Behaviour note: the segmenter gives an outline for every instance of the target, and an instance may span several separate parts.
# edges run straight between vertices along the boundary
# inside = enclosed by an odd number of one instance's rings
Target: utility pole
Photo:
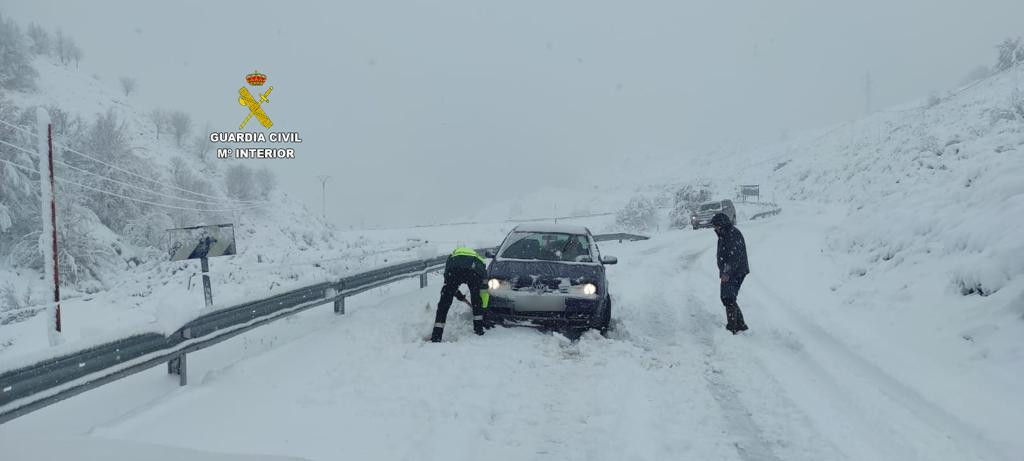
[[[331,177],[327,175],[320,175],[316,177],[321,181],[322,187],[322,215],[326,221],[326,183]]]
[[[53,290],[53,306],[47,310],[52,313],[53,329],[47,329],[50,346],[55,346],[63,342],[61,336],[62,327],[61,322],[59,264],[57,225],[57,214],[55,192],[53,147],[53,131],[48,112],[42,108],[37,108],[37,115],[38,150],[39,156],[38,168],[40,176],[41,210],[43,239],[49,237],[51,245],[44,245],[49,251],[44,252],[44,273]]]

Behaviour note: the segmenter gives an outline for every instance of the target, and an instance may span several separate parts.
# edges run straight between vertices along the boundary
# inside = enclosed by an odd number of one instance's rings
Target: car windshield
[[[590,250],[589,241],[585,235],[560,233],[522,232],[514,232],[509,237],[499,253],[499,258],[578,262],[591,262],[592,258]]]
[[[721,208],[719,201],[714,203],[709,203],[701,205],[699,211],[717,210]]]

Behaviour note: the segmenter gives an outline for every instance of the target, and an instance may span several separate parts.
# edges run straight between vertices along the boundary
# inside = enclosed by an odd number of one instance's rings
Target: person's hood
[[[723,213],[718,213],[713,216],[711,220],[711,225],[728,229],[726,228],[732,227],[732,223],[728,216]]]

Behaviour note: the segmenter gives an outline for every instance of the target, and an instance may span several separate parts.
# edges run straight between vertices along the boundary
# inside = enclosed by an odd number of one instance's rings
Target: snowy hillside
[[[116,204],[138,205],[125,199],[102,206],[85,195],[93,191],[58,181],[58,221],[61,228],[62,249],[64,345],[58,350],[71,350],[136,331],[160,331],[176,328],[176,322],[195,315],[202,306],[201,284],[197,291],[197,261],[167,262],[166,228],[229,222],[235,223],[238,255],[212,260],[217,305],[224,305],[277,291],[324,276],[324,270],[295,270],[300,266],[310,269],[316,260],[326,259],[376,264],[383,251],[364,248],[365,243],[343,243],[320,217],[289,198],[286,191],[275,190],[263,201],[241,201],[227,196],[225,174],[231,163],[217,163],[208,145],[187,142],[180,148],[165,127],[160,137],[150,113],[135,106],[114,86],[84,74],[47,56],[36,56],[31,64],[38,72],[35,90],[0,92],[0,108],[4,121],[0,151],[0,211],[5,217],[0,248],[0,355],[6,355],[4,368],[59,351],[47,350],[45,331],[49,321],[42,313],[48,302],[35,245],[40,224],[37,179],[32,173],[36,166],[35,107],[46,107],[54,118],[59,176],[146,202],[137,208],[122,208]],[[77,139],[89,139],[97,118],[109,114],[123,128],[129,159],[116,161],[134,176],[82,157],[109,158]],[[111,229],[105,216],[121,213],[126,224],[122,229]],[[201,140],[200,128],[190,135]]]

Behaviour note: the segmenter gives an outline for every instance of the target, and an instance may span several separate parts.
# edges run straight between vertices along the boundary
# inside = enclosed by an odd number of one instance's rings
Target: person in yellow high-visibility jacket
[[[487,273],[485,260],[472,249],[467,247],[460,247],[455,249],[447,259],[444,272],[444,282],[437,307],[435,322],[431,338],[431,342],[440,342],[442,337],[448,312],[454,297],[465,301],[465,296],[458,290],[463,283],[469,287],[473,317],[474,332],[478,335],[484,335],[484,319],[483,310],[488,306],[489,296],[485,282]]]

